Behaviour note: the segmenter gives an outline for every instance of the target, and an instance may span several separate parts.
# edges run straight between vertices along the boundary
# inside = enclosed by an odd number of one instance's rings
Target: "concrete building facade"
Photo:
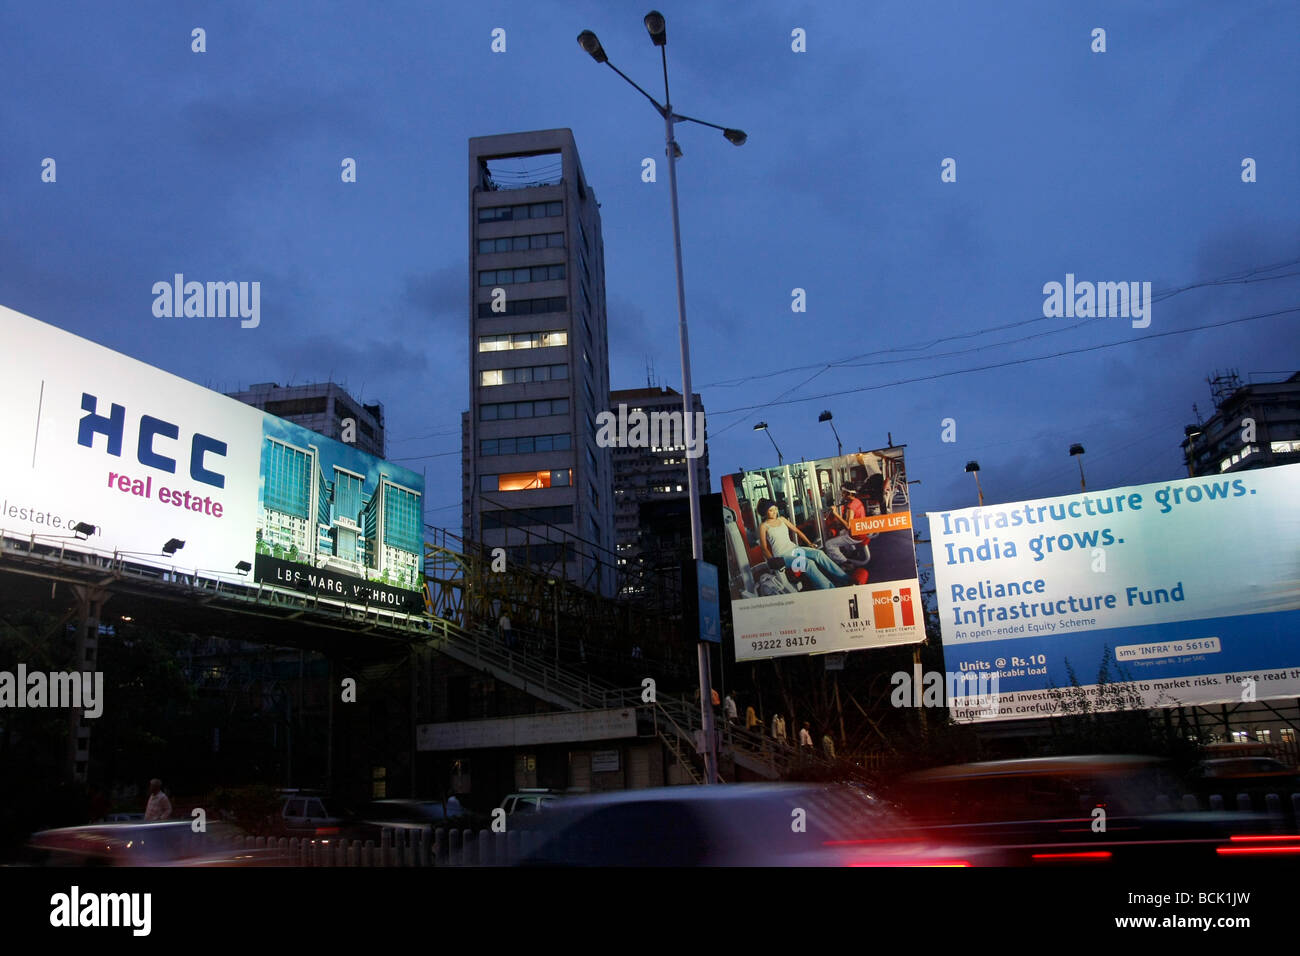
[[[1281,381],[1242,385],[1234,372],[1209,379],[1216,411],[1205,423],[1187,426],[1182,444],[1184,458],[1190,476],[1208,476],[1300,461],[1300,371]]]
[[[283,387],[273,383],[253,384],[248,390],[226,393],[231,397],[336,440],[345,441],[360,450],[381,458],[385,457],[384,415],[382,403],[363,404],[334,382],[325,382]]]
[[[612,462],[609,449],[597,445],[595,419],[609,397],[608,346],[601,219],[595,194],[585,180],[571,130],[557,129],[469,139],[469,265],[470,410],[462,416],[463,527],[465,538],[489,548],[504,547],[510,559],[540,565],[607,596],[614,590],[614,539]]]

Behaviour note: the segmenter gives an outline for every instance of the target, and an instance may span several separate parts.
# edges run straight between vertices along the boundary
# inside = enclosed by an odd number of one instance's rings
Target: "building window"
[[[506,492],[555,487],[568,487],[571,483],[571,471],[567,469],[556,469],[480,476],[480,490]]]
[[[479,352],[567,346],[567,332],[563,330],[479,336]]]
[[[484,404],[480,406],[480,419],[484,421],[509,420],[520,418],[542,417],[550,415],[567,414],[570,405],[567,398],[506,403]]]
[[[494,530],[504,528],[543,525],[560,525],[573,524],[573,506],[555,506],[538,508],[484,511],[481,516],[482,528],[486,530]]]
[[[481,370],[481,386],[489,386],[551,381],[567,379],[567,366],[562,364],[555,365],[527,366],[510,369]]]
[[[478,318],[487,318],[506,316],[555,313],[567,311],[567,296],[524,299],[520,298],[511,298],[506,301],[504,311],[494,311],[490,301],[478,303]]]
[[[479,223],[544,218],[563,215],[563,201],[537,203],[505,206],[482,207],[478,212]]]
[[[525,251],[551,248],[564,248],[564,233],[550,233],[483,239],[478,240],[478,254],[486,254]]]
[[[264,410],[270,414],[285,417],[296,415],[319,414],[325,413],[327,409],[327,397],[323,396],[309,397],[265,402]]]
[[[480,454],[485,456],[568,450],[571,446],[571,436],[565,433],[551,435],[525,436],[510,438],[482,439],[480,443]]]
[[[563,279],[567,276],[564,263],[557,264],[509,269],[489,270],[480,270],[478,283],[480,287],[495,286]]]
[[[1283,454],[1290,453],[1294,450],[1300,451],[1300,448],[1293,449],[1293,442],[1280,441],[1271,443],[1271,451],[1275,454]],[[1295,444],[1300,445],[1300,443]]]

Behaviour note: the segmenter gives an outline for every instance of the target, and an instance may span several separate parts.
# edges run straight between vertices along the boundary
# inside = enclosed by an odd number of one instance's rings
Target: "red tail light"
[[[1278,834],[1276,835],[1235,835],[1230,837],[1230,842],[1277,842],[1287,840],[1300,840],[1300,835],[1294,834]]]
[[[915,860],[869,861],[848,862],[847,866],[855,868],[870,867],[934,867],[945,868],[968,867],[972,865],[969,861],[956,859],[948,860],[930,860],[919,859]]]
[[[1111,859],[1112,855],[1111,851],[1082,851],[1078,852],[1046,853],[1038,853],[1032,854],[1032,859],[1036,861],[1099,861]]]

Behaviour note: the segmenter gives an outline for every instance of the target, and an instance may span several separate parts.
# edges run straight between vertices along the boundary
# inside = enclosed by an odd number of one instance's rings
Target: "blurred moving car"
[[[465,809],[455,796],[447,797],[446,803],[436,800],[396,799],[375,800],[364,805],[346,818],[339,828],[342,836],[348,839],[374,840],[377,845],[381,840],[383,830],[406,831],[421,830],[430,831],[439,824],[465,815]]]
[[[519,863],[524,866],[782,866],[965,865],[945,847],[908,840],[907,824],[882,799],[847,787],[809,784],[737,784],[707,787],[673,787],[615,792],[566,800],[538,818],[533,847]]]
[[[966,855],[990,865],[1137,863],[1179,864],[1236,858],[1300,859],[1300,838],[1277,832],[1276,821],[1262,814],[1229,811],[1175,812],[1167,798],[1181,789],[1164,760],[1145,756],[1099,755],[992,761],[936,768],[908,775],[894,794],[927,840],[970,848]]]
[[[206,833],[194,833],[189,820],[142,823],[110,823],[45,830],[32,835],[27,842],[28,851],[38,863],[51,866],[244,866],[275,865],[277,860],[275,849],[234,849],[229,842],[231,837],[243,835],[243,831],[229,824],[217,822],[208,823]]]

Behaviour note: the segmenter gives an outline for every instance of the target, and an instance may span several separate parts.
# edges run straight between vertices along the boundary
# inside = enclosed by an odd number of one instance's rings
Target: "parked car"
[[[507,795],[500,804],[499,808],[505,810],[507,817],[519,814],[529,814],[538,813],[553,807],[560,801],[566,799],[566,794],[562,791],[539,788],[537,789],[524,789]]]
[[[337,836],[344,821],[343,817],[331,812],[322,796],[299,791],[283,793],[281,810],[275,828],[278,835],[293,837],[322,837]]]
[[[1186,779],[1187,789],[1201,797],[1216,793],[1222,795],[1225,801],[1233,801],[1238,793],[1245,793],[1254,798],[1270,792],[1278,794],[1288,804],[1292,793],[1300,793],[1300,773],[1274,758],[1261,756],[1235,756],[1204,759],[1195,766]]]

